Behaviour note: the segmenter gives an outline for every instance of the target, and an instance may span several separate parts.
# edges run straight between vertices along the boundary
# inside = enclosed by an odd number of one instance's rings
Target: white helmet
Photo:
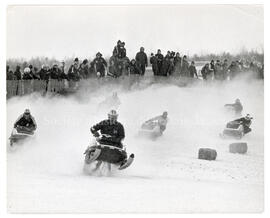
[[[97,72],[97,77],[100,77],[101,75],[101,73],[99,72]]]
[[[29,109],[25,109],[24,114],[26,115],[30,114],[30,110]]]
[[[108,118],[111,119],[109,118],[113,118],[117,119],[118,115],[116,111],[117,110],[111,110],[108,114]]]
[[[24,69],[24,73],[30,73],[30,71],[31,71],[29,67],[27,67]]]

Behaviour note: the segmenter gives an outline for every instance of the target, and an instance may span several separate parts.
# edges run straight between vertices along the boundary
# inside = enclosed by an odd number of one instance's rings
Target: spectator
[[[223,70],[221,65],[220,60],[217,60],[215,65],[214,68],[214,75],[216,80],[224,80],[224,78],[225,78],[223,74]]]
[[[196,62],[192,61],[190,66],[189,67],[189,74],[191,78],[195,78],[194,77],[198,78],[197,71],[195,64],[195,63]]]
[[[129,65],[129,71],[131,75],[138,74],[136,75],[141,75],[141,69],[139,65],[138,64],[135,59],[132,59]]]
[[[235,61],[232,61],[231,64],[228,69],[229,69],[229,71],[230,79],[234,79],[236,76],[240,71],[240,69],[238,65]]]
[[[126,53],[125,42],[122,42],[120,46],[119,54],[119,58],[121,59],[126,57]]]
[[[209,63],[206,63],[202,69],[201,72],[202,76],[204,80],[208,80],[209,78],[210,76],[211,78],[211,72],[210,68]]]
[[[214,60],[211,60],[210,65],[210,70],[212,70],[214,72],[215,65]]]
[[[107,63],[100,52],[99,51],[96,55],[96,57],[93,61],[93,65],[95,70],[96,75],[99,77],[104,77],[105,75],[105,70],[107,66]]]
[[[122,44],[123,43],[119,40],[118,39],[117,44],[114,48],[113,52],[113,56],[117,57],[122,56],[120,54],[121,52],[120,51]]]
[[[161,53],[161,50],[159,49],[158,48],[157,53],[155,56],[157,57],[157,64],[158,68],[157,75],[162,75],[162,65],[164,57]]]
[[[61,61],[59,69],[61,70],[61,74],[64,73],[65,73],[65,62],[63,61]]]
[[[31,74],[30,73],[31,71],[29,67],[27,67],[24,69],[23,80],[32,80],[33,78]]]
[[[140,67],[141,75],[144,75],[145,73],[145,69],[148,65],[147,56],[144,51],[144,49],[145,48],[141,47],[139,52],[136,54],[136,58],[135,58],[138,65]]]
[[[181,65],[181,59],[180,54],[181,53],[177,52],[175,57],[174,58],[174,70],[175,74],[180,75]]]
[[[189,77],[189,64],[187,60],[187,56],[185,54],[183,57],[181,68],[181,76],[184,77]]]
[[[89,77],[88,61],[86,58],[82,63],[79,68],[79,73],[81,77],[81,78],[85,79]]]
[[[225,81],[227,79],[228,69],[228,61],[229,60],[225,59],[222,65],[223,75]]]
[[[171,67],[171,63],[170,58],[171,60],[171,55],[170,51],[167,51],[167,53],[164,59],[163,60],[162,64],[161,73],[162,76],[166,76],[170,75],[170,70],[172,69]]]
[[[54,64],[50,71],[50,78],[56,80],[60,80],[60,78],[61,70],[59,69],[57,64]]]
[[[20,69],[20,65],[19,67],[17,64],[16,69],[14,73],[15,79],[17,80],[21,80],[22,79],[22,75]]]
[[[38,73],[39,77],[41,80],[45,80],[48,81],[50,77],[50,73],[49,68],[47,65],[42,65],[41,69]]]
[[[10,68],[9,67],[7,64],[6,69],[6,79],[9,80],[15,80],[15,77],[12,71],[8,69]]]
[[[152,69],[154,76],[158,75],[158,61],[156,56],[152,53],[151,52],[150,63],[152,65]]]
[[[78,81],[80,80],[79,71],[79,62],[78,58],[75,58],[74,62],[70,67],[68,71],[68,74],[67,75],[69,80]]]

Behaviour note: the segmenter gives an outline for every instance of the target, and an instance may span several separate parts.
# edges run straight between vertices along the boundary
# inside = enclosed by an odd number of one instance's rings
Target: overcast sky
[[[9,6],[7,13],[7,58],[14,58],[22,57],[26,59],[37,56],[54,57],[58,59],[74,56],[81,58],[92,58],[98,50],[105,56],[110,56],[118,38],[126,42],[127,56],[133,58],[140,47],[144,45],[146,53],[155,52],[159,47],[164,53],[168,50],[177,50],[182,54],[207,53],[211,52],[216,53],[225,51],[234,53],[244,48],[262,50],[264,42],[263,34],[264,34],[263,6],[203,5],[186,5],[176,6],[171,6],[45,6]]]

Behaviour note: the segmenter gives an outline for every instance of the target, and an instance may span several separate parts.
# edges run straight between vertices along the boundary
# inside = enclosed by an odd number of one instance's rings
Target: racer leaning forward
[[[123,125],[119,122],[117,121],[118,115],[116,111],[112,109],[108,115],[108,119],[104,120],[97,124],[92,127],[91,130],[92,133],[96,138],[100,136],[99,131],[98,133],[99,130],[102,136],[99,140],[99,143],[114,146],[119,148],[123,148],[121,141],[125,138],[125,134]]]
[[[37,125],[34,118],[31,114],[29,109],[25,109],[24,113],[18,118],[14,124],[14,128],[16,128],[18,132],[32,133],[36,130],[37,126]]]
[[[127,160],[127,154],[125,150],[121,141],[125,138],[125,133],[123,125],[117,121],[118,115],[115,110],[111,110],[108,114],[108,119],[104,120],[97,124],[92,127],[91,130],[92,134],[96,137],[98,143],[95,145],[88,148],[89,152],[99,149],[103,150],[97,158],[98,162],[96,168],[97,169],[100,165],[102,161],[114,164],[120,165],[119,169],[124,168],[129,164],[130,160],[134,158],[134,154],[131,154]]]
[[[165,110],[165,112],[162,113],[164,114],[155,117],[145,122],[146,125],[150,123],[150,124],[156,122],[160,129],[160,133],[162,134],[165,130],[168,122],[168,114]]]

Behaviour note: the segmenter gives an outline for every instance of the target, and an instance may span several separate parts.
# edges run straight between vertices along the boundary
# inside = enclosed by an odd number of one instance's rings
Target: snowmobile
[[[234,120],[236,121],[232,121],[226,124],[226,128],[224,129],[222,134],[221,135],[222,138],[233,138],[240,139],[246,134],[252,130],[249,128],[251,124],[251,119],[248,124],[246,122],[245,125],[242,121]]]
[[[17,127],[13,129],[10,138],[9,136],[10,144],[11,148],[14,144],[15,143],[19,142],[20,141],[27,139],[25,138],[30,138],[34,136],[34,132],[29,129],[26,127],[17,126]]]
[[[158,125],[158,121],[148,121],[144,122],[141,126],[141,128],[139,132],[139,135],[142,136],[150,137],[154,139],[162,135],[163,131],[161,129],[159,123]]]
[[[100,137],[96,138],[94,143],[93,144],[93,145],[87,147],[86,151],[84,153],[85,157],[84,162],[84,170],[90,172],[88,173],[93,173],[99,170],[102,171],[106,168],[105,171],[107,171],[106,174],[111,172],[112,168],[118,168],[116,169],[121,170],[125,169],[131,165],[134,159],[134,154],[131,154],[127,159],[127,153],[125,147],[124,148],[120,148],[110,145],[102,144],[99,142],[101,137],[109,137],[111,136],[105,135],[104,134]]]

